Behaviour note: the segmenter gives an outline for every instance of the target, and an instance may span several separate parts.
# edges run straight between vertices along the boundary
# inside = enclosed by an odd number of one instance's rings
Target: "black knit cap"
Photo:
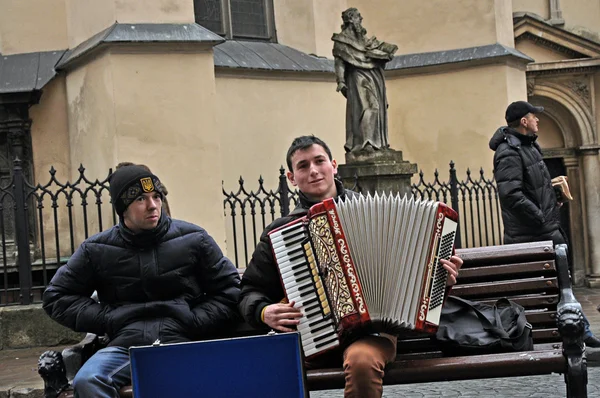
[[[113,205],[117,214],[121,217],[129,205],[138,197],[144,193],[156,191],[163,195],[162,186],[158,177],[150,172],[146,168],[136,165],[131,165],[118,168],[115,172],[112,173],[109,179],[110,188],[109,189]]]

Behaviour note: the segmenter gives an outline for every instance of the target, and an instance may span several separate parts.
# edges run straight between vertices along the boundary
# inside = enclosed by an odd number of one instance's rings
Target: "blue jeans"
[[[583,314],[584,330],[583,338],[584,340],[592,336],[594,335],[590,329],[590,324],[586,316],[582,313]]]
[[[74,392],[75,398],[119,398],[119,389],[131,383],[131,379],[130,362],[128,349],[121,347],[107,347],[96,352],[82,367],[78,372],[73,380]]]

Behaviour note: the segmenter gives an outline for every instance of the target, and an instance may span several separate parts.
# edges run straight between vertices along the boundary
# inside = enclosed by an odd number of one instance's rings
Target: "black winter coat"
[[[100,335],[107,334],[110,340],[109,345],[126,347],[151,344],[157,339],[164,343],[171,343],[197,340],[209,337],[237,318],[236,307],[239,296],[239,275],[233,264],[224,256],[216,243],[205,230],[193,224],[171,219],[163,214],[157,228],[135,235],[121,223],[84,241],[65,265],[59,268],[43,295],[43,308],[57,322],[76,331],[94,333]],[[99,303],[89,298],[95,289],[98,293]]]
[[[264,328],[268,327],[261,321],[261,312],[265,306],[280,302],[285,296],[276,263],[273,256],[268,233],[273,230],[306,215],[311,206],[317,203],[310,200],[301,192],[299,196],[299,202],[296,208],[287,216],[279,218],[266,227],[260,238],[260,240],[244,273],[242,279],[239,309],[245,320],[252,326],[256,328]],[[336,180],[338,198],[356,194],[344,189],[340,181]]]
[[[494,176],[497,184],[504,226],[504,243],[515,243],[535,241],[550,239],[559,241],[563,238],[559,231],[559,210],[557,194],[551,183],[551,178],[548,170],[543,160],[541,150],[536,141],[538,135],[523,135],[510,127],[501,127],[495,133],[488,144],[494,152]]]

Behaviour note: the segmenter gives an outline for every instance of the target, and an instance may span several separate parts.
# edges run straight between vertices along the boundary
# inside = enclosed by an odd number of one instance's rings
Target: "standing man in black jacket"
[[[288,168],[287,177],[291,183],[299,188],[299,202],[295,210],[285,217],[279,218],[269,225],[263,233],[242,279],[242,289],[240,297],[240,311],[248,323],[259,328],[266,327],[285,332],[293,331],[302,316],[302,310],[293,302],[285,303],[285,296],[281,283],[278,269],[270,246],[268,232],[306,215],[311,206],[326,199],[336,197],[343,198],[356,193],[344,189],[341,183],[335,179],[337,165],[328,146],[319,138],[312,136],[303,136],[295,139],[288,151],[286,159]],[[320,356],[318,366],[335,366],[343,361],[343,366],[346,377],[345,397],[368,398],[380,398],[382,394],[382,383],[385,365],[395,359],[397,337],[383,333],[373,334],[366,333],[353,336],[352,341],[342,341],[342,348]],[[448,285],[454,285],[462,260],[456,256],[452,256],[451,261],[441,260],[449,274]]]
[[[539,120],[535,115],[543,111],[543,107],[536,107],[525,101],[518,101],[510,104],[506,109],[505,118],[508,126],[500,127],[494,134],[489,143],[490,148],[494,151],[494,176],[497,183],[504,227],[504,242],[508,244],[535,241],[552,240],[555,245],[568,242],[560,226],[559,209],[562,204],[552,184],[549,172],[543,160],[541,149],[537,142],[538,124]],[[589,322],[585,318],[586,328],[583,341],[590,347],[600,347],[600,340],[593,335],[589,328]]]
[[[86,362],[74,379],[75,397],[118,397],[118,390],[131,382],[128,348],[135,345],[149,345],[158,340],[163,344],[199,340],[212,336],[236,318],[236,307],[239,295],[239,275],[233,264],[225,257],[211,236],[201,227],[171,218],[162,211],[163,192],[160,180],[146,168],[135,164],[117,169],[110,177],[110,192],[114,208],[119,216],[119,224],[84,241],[65,265],[61,267],[51,281],[43,296],[43,307],[54,320],[76,331],[107,335],[110,343]],[[98,293],[99,303],[90,298],[95,289]]]

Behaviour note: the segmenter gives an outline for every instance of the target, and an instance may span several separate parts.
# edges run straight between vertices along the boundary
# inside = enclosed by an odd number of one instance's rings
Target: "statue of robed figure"
[[[368,39],[366,30],[362,27],[362,17],[356,8],[349,8],[342,13],[342,31],[338,34],[333,34],[332,39],[334,43],[333,52],[337,85],[337,91],[342,93],[347,99],[346,116],[346,139],[345,148],[347,152],[353,152],[388,149],[387,104],[384,71],[385,64],[392,59],[398,48],[396,45],[379,41],[374,36]]]

